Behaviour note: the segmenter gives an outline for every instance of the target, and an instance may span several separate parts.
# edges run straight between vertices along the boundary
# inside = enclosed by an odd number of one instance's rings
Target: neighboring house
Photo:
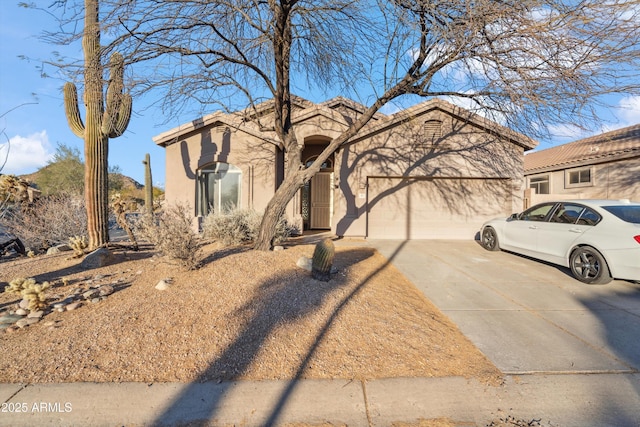
[[[640,202],[640,124],[632,126],[558,146],[526,154],[524,162],[527,190],[525,194],[525,208],[540,202],[558,199],[627,199]]]
[[[377,114],[366,127],[328,159],[323,168],[290,202],[286,211],[287,218],[301,230],[311,229],[330,230],[338,236],[405,239],[428,238],[473,238],[486,219],[518,211],[523,204],[523,151],[534,148],[537,143],[529,138],[444,101],[433,99],[392,115]],[[211,211],[220,211],[232,206],[263,211],[284,174],[284,157],[272,129],[272,102],[265,102],[256,108],[230,114],[216,112],[153,137],[155,143],[166,148],[166,176],[165,195],[167,202],[187,204],[193,209],[194,218],[200,220]],[[319,104],[295,97],[293,123],[298,140],[306,144],[301,158],[307,165],[364,110],[363,106],[347,99],[338,98]]]

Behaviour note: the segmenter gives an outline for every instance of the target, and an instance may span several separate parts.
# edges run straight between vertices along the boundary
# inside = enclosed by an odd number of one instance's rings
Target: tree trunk
[[[266,207],[262,220],[259,233],[254,246],[255,250],[267,251],[272,249],[274,245],[274,240],[277,223],[284,213],[286,207],[289,202],[295,195],[295,194],[304,183],[303,175],[299,173],[287,175],[282,183]]]

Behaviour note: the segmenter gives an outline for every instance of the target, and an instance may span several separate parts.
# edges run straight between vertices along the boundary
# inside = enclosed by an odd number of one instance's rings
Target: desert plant
[[[144,184],[145,196],[145,214],[151,216],[153,213],[153,189],[151,168],[150,155],[147,153],[143,162],[145,166],[145,180]]]
[[[203,222],[202,228],[204,238],[216,240],[227,246],[241,244],[253,241],[260,223],[261,217],[255,210],[249,209],[234,209],[226,213],[222,212],[212,212],[207,215]]]
[[[45,282],[39,285],[34,278],[17,278],[10,282],[8,287],[4,291],[19,294],[30,302],[28,307],[30,311],[37,311],[46,307],[46,299],[45,292],[50,286],[50,282]]]
[[[27,200],[29,197],[28,195],[29,183],[23,179],[14,175],[0,175],[0,206],[4,205],[8,202],[19,202]]]
[[[16,236],[23,242],[25,246],[35,252],[57,244],[66,243],[70,237],[86,234],[87,225],[84,201],[82,196],[63,193],[45,197],[41,197],[31,203],[25,202],[15,206],[5,213],[4,217],[0,218],[0,226],[4,227],[9,234]]]
[[[50,282],[45,282],[41,284],[35,284],[25,289],[21,293],[23,297],[29,301],[29,305],[28,307],[31,312],[36,311],[44,309],[47,305],[45,292],[50,286]]]
[[[69,244],[73,250],[76,257],[81,257],[85,254],[85,250],[88,246],[86,241],[86,237],[84,235],[80,236],[74,236],[69,238]]]
[[[157,218],[144,215],[136,225],[136,229],[140,236],[144,238],[154,245],[156,249],[169,258],[177,260],[184,266],[190,269],[198,268],[201,252],[199,238],[197,234],[192,228],[190,210],[187,206],[178,204],[170,206],[160,215]]]
[[[327,237],[317,244],[315,248],[312,260],[312,277],[318,280],[325,281],[325,282],[330,280],[330,275],[335,253],[335,247],[332,240]]]
[[[225,245],[236,245],[253,242],[256,239],[262,218],[261,214],[252,209],[235,209],[223,212],[212,212],[207,215],[203,222],[202,228],[204,238],[217,240]],[[281,243],[289,237],[290,233],[290,226],[284,217],[280,217],[275,238],[275,243]]]
[[[8,283],[10,284],[6,287],[4,292],[9,293],[20,294],[23,289],[31,284],[35,284],[36,282],[34,278],[27,278],[29,279],[21,278],[17,278],[12,281]]]
[[[114,53],[110,59],[110,76],[106,93],[106,106],[103,91],[103,74],[102,53],[100,43],[99,0],[85,0],[84,30],[82,43],[84,54],[84,77],[85,83],[84,104],[86,108],[86,125],[80,117],[77,89],[74,83],[66,83],[64,87],[64,100],[66,114],[69,126],[76,136],[84,140],[85,162],[85,194],[87,218],[87,226],[90,250],[105,245],[109,242],[108,225],[108,147],[109,139],[121,136],[127,128],[131,116],[132,102],[131,96],[123,91],[124,59],[119,53]]]
[[[123,229],[125,230],[129,238],[133,245],[133,250],[137,251],[139,249],[138,246],[137,240],[133,231],[133,227],[129,223],[126,217],[127,205],[125,201],[123,201],[119,193],[115,193],[112,197],[111,207],[116,219],[117,224]]]

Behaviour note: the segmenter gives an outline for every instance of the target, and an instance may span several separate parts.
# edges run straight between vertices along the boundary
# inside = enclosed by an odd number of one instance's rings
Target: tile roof
[[[632,126],[601,134],[558,146],[526,154],[524,158],[524,166],[525,176],[534,173],[564,169],[570,167],[602,163],[615,160],[640,156],[640,123]]]

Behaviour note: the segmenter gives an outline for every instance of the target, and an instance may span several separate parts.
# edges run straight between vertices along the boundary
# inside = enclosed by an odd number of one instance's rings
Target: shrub
[[[183,205],[174,205],[169,207],[157,217],[142,216],[136,226],[138,234],[154,245],[158,251],[169,258],[177,260],[184,266],[190,269],[194,269],[198,267],[200,258],[200,242],[197,234],[191,227],[191,216],[189,213],[190,209]]]
[[[248,243],[254,241],[258,234],[262,218],[261,214],[252,209],[235,209],[225,213],[219,213],[213,212],[208,214],[203,221],[203,237],[216,240],[228,246]],[[275,239],[275,243],[281,243],[289,237],[290,233],[290,226],[284,217],[278,221]]]
[[[33,251],[37,251],[59,244],[68,242],[70,237],[86,234],[87,222],[83,196],[64,193],[39,198],[30,203],[26,201],[15,205],[0,219],[0,226],[4,227],[8,233],[17,237],[23,242],[25,246]]]

